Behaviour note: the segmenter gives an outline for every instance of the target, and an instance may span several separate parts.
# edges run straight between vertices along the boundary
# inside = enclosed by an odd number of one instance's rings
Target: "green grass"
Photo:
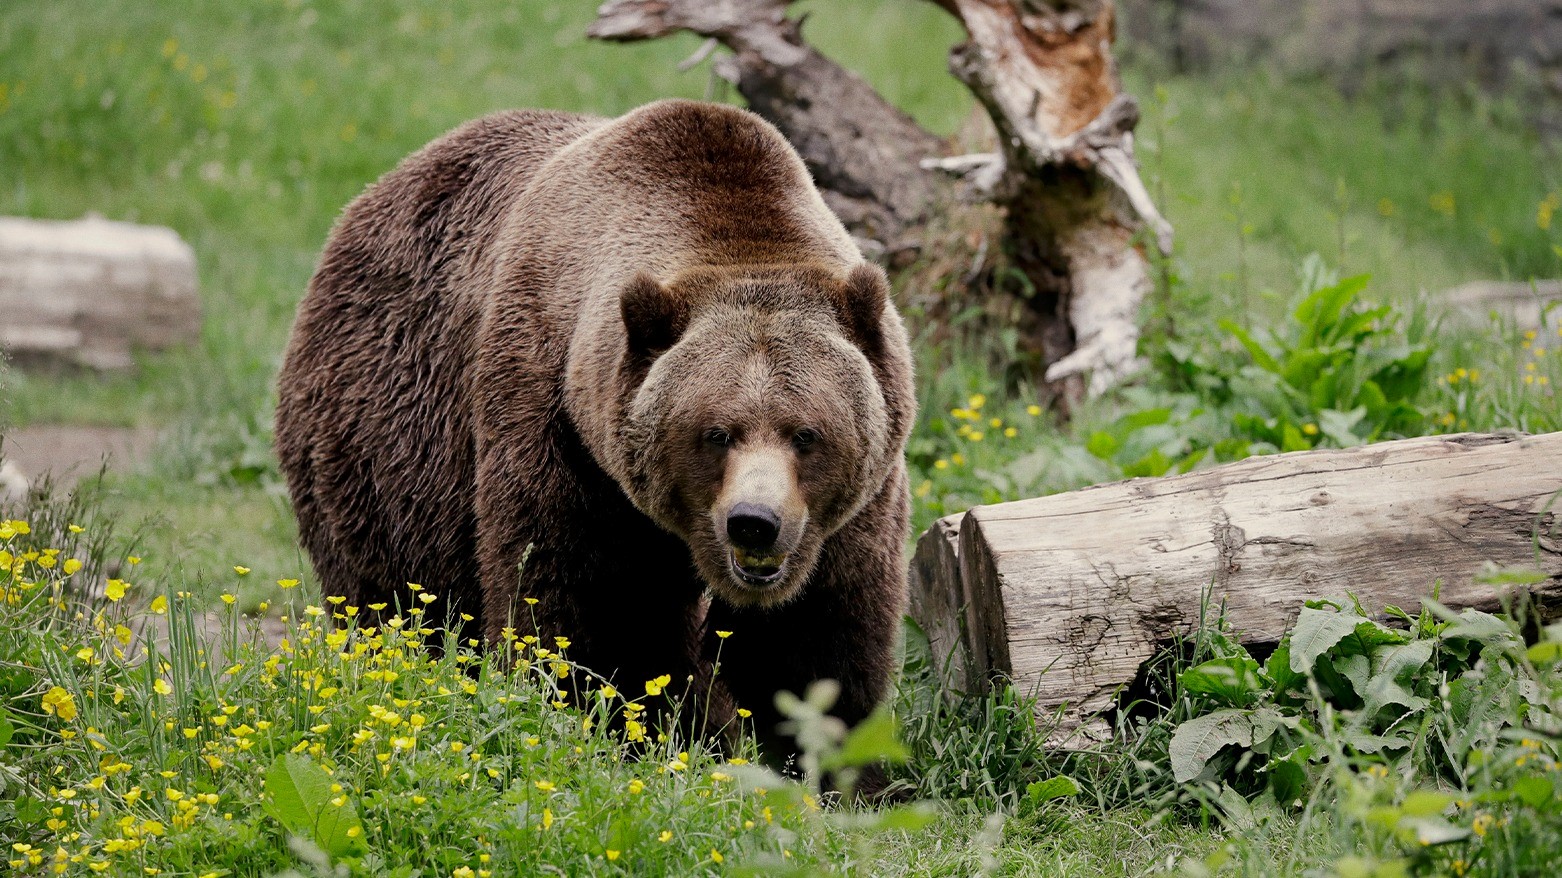
[[[0,30],[0,213],[66,219],[94,210],[114,219],[171,225],[197,249],[206,314],[201,339],[188,349],[144,358],[136,375],[111,379],[0,374],[0,422],[157,425],[166,440],[140,471],[110,475],[68,519],[88,525],[94,556],[143,558],[114,568],[139,594],[189,592],[170,612],[285,605],[277,580],[309,578],[269,448],[274,375],[294,310],[328,229],[344,203],[409,152],[462,121],[502,107],[541,106],[614,114],[661,96],[736,98],[712,84],[707,68],[675,69],[699,44],[690,36],[621,47],[583,39],[594,4],[340,0],[186,3],[70,0],[6,6]],[[1322,873],[1346,851],[1392,860],[1393,846],[1354,814],[1276,814],[1254,829],[1165,778],[1165,724],[1126,730],[1119,748],[1067,759],[1041,750],[1024,703],[998,697],[929,704],[927,681],[909,674],[899,707],[911,756],[901,775],[944,807],[931,828],[870,834],[802,809],[772,828],[745,829],[754,801],[708,780],[719,761],[697,751],[678,785],[652,760],[622,760],[617,743],[546,701],[544,680],[490,677],[492,692],[429,695],[464,679],[457,658],[405,654],[387,661],[429,662],[391,688],[353,675],[320,652],[308,664],[336,681],[341,725],[311,734],[298,706],[319,694],[293,678],[265,680],[262,646],[231,676],[185,642],[176,662],[201,672],[168,698],[150,691],[149,665],[87,665],[72,656],[94,633],[59,619],[39,638],[8,616],[0,674],[19,739],[0,759],[0,826],[10,840],[18,794],[69,810],[69,829],[106,841],[132,776],[151,795],[129,810],[170,825],[177,807],[162,789],[217,795],[184,841],[157,846],[167,873],[309,871],[259,804],[267,768],[305,737],[351,778],[366,838],[387,864],[415,857],[427,873],[455,874],[480,837],[511,875],[525,873],[535,812],[544,779],[569,792],[548,854],[575,874],[688,874],[758,862],[785,841],[802,864],[872,874],[1134,875],[1157,869],[1224,867],[1238,874]],[[921,417],[911,445],[917,526],[969,506],[1163,471],[1200,447],[1251,437],[1234,426],[1234,409],[1292,423],[1300,437],[1337,398],[1307,409],[1261,404],[1238,392],[1245,348],[1214,322],[1229,316],[1249,331],[1281,330],[1301,295],[1298,272],[1313,252],[1337,275],[1372,274],[1365,300],[1392,305],[1404,319],[1375,323],[1367,346],[1430,338],[1436,349],[1413,403],[1431,429],[1557,429],[1562,339],[1527,338],[1510,326],[1433,329],[1421,293],[1472,279],[1562,276],[1562,223],[1542,207],[1562,189],[1556,150],[1535,142],[1502,106],[1449,95],[1340,97],[1325,86],[1234,73],[1228,78],[1165,77],[1147,68],[1125,72],[1145,111],[1137,146],[1146,181],[1177,229],[1179,245],[1150,314],[1146,350],[1158,366],[1134,385],[1083,407],[1066,429],[1029,409],[1034,394],[991,364],[1004,345],[982,337],[919,343]],[[958,132],[973,107],[945,69],[944,50],[960,32],[934,5],[907,0],[806,1],[807,35],[936,132]],[[443,737],[427,736],[387,774],[342,736],[386,698],[425,699]],[[103,757],[83,728],[43,715],[40,696],[60,684],[135,769],[93,788]],[[676,830],[676,843],[638,835],[608,862],[613,817],[631,778],[647,783],[639,823]],[[208,722],[220,700],[273,726],[249,751]],[[1330,791],[1386,807],[1409,788],[1368,784],[1354,768]],[[1026,784],[1062,773],[1083,785],[1077,797],[1026,805]],[[464,739],[499,776],[463,780],[447,744]],[[101,800],[97,818],[57,799],[65,786]],[[47,815],[26,823],[30,845],[51,841]],[[498,723],[493,699],[504,693],[515,709]],[[128,697],[104,701],[111,673]],[[438,818],[438,830],[425,838],[408,829]],[[201,767],[209,745],[228,768]],[[984,822],[998,810],[1009,816],[1001,832]],[[11,768],[32,785],[16,795]],[[1177,360],[1178,341],[1202,357]]]
[[[856,810],[829,806],[817,788],[760,769],[747,742],[724,757],[658,732],[653,712],[668,706],[657,681],[618,681],[618,689],[586,676],[572,692],[567,639],[521,638],[501,655],[473,653],[471,640],[435,655],[422,644],[441,618],[435,598],[405,611],[302,599],[295,579],[279,602],[288,629],[280,646],[266,643],[233,592],[257,571],[234,572],[213,619],[189,593],[145,584],[134,564],[95,601],[76,594],[67,584],[99,568],[89,529],[52,556],[40,528],[0,523],[0,758],[8,794],[0,799],[0,831],[11,845],[3,855],[19,873],[264,875],[290,868],[326,875],[332,862],[357,874],[482,876],[535,874],[547,863],[577,874],[698,875],[753,869],[759,874],[920,874],[981,871],[990,862],[1018,874],[1133,875],[1176,855],[1206,856],[1219,844],[1219,832],[1193,831],[1142,811],[1105,812],[1064,804],[994,823],[991,796],[935,810],[926,805]],[[814,752],[872,759],[896,749],[879,726]],[[1030,728],[1028,714],[1010,729],[1011,736]],[[145,641],[138,632],[160,630],[168,635]]]

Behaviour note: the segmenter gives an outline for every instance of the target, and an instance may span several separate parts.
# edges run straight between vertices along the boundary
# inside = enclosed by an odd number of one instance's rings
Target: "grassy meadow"
[[[54,0],[0,6],[0,214],[72,219],[85,213],[173,227],[197,249],[206,314],[199,344],[144,360],[133,377],[0,375],[0,428],[50,423],[156,427],[164,439],[145,466],[86,484],[73,497],[0,516],[0,858],[21,874],[195,875],[356,874],[477,876],[550,874],[1551,875],[1562,869],[1562,631],[1537,627],[1522,605],[1505,617],[1419,615],[1385,629],[1342,595],[1302,613],[1293,636],[1317,649],[1255,659],[1211,621],[1167,669],[1164,710],[1122,714],[1117,741],[1086,752],[1046,752],[1023,699],[1008,691],[956,700],[937,695],[913,631],[895,712],[841,740],[816,719],[822,692],[792,710],[817,735],[812,757],[845,769],[888,755],[915,805],[838,807],[814,785],[766,774],[749,750],[718,755],[656,733],[659,681],[621,681],[566,694],[568,642],[515,642],[516,671],[464,647],[436,654],[421,644],[448,620],[436,598],[412,608],[350,608],[318,599],[270,449],[272,384],[294,309],[337,211],[400,158],[461,121],[504,107],[539,106],[614,114],[662,96],[736,100],[701,68],[676,70],[699,42],[688,36],[622,47],[583,39],[595,3],[379,0]],[[1455,320],[1428,293],[1470,280],[1562,277],[1562,162],[1495,99],[1368,87],[1349,100],[1324,85],[1235,70],[1227,77],[1178,77],[1146,62],[1123,73],[1144,109],[1137,142],[1142,173],[1179,235],[1145,319],[1147,373],[1059,425],[998,368],[1003,342],[968,334],[919,343],[921,417],[910,451],[918,526],[971,506],[1259,454],[1470,429],[1562,430],[1562,339],[1493,319]],[[940,134],[961,131],[974,107],[942,60],[959,31],[933,4],[896,0],[803,1],[809,38]],[[286,630],[280,647],[259,636],[257,615]],[[1531,573],[1507,570],[1493,581],[1524,584]],[[1367,691],[1395,697],[1365,710]]]

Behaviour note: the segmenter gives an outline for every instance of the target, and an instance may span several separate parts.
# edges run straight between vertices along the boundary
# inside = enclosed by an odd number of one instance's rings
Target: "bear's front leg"
[[[559,637],[569,642],[564,655],[583,669],[562,682],[576,704],[584,705],[584,692],[606,679],[631,699],[643,697],[650,714],[638,719],[655,729],[673,719],[670,705],[681,704],[676,720],[683,737],[714,737],[730,727],[734,714],[725,691],[711,685],[709,664],[700,660],[704,586],[689,563],[687,547],[636,511],[565,430],[554,434],[531,435],[526,442],[489,443],[481,449],[476,504],[486,636],[490,649],[505,649],[512,638],[538,637],[538,644],[517,644],[525,653],[538,646],[556,651]],[[658,696],[648,696],[646,682],[668,677]]]
[[[816,569],[799,597],[776,608],[735,607],[718,600],[712,604],[706,626],[706,655],[720,662],[718,680],[732,693],[737,705],[752,711],[755,734],[771,759],[784,760],[794,753],[795,744],[776,730],[783,718],[775,706],[775,693],[784,690],[801,695],[814,680],[833,679],[840,684],[840,695],[830,713],[852,726],[864,719],[885,699],[897,671],[896,646],[908,597],[903,541],[910,517],[905,473],[901,469],[858,515],[827,540]],[[718,631],[732,632],[722,639]]]

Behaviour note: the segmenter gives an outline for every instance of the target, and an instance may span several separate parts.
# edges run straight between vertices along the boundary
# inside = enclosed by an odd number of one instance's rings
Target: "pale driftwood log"
[[[1163,644],[1196,628],[1205,590],[1243,642],[1272,644],[1282,638],[1305,599],[1356,596],[1373,612],[1392,604],[1414,612],[1435,587],[1447,606],[1496,609],[1504,595],[1474,580],[1484,565],[1536,569],[1549,577],[1533,591],[1544,602],[1562,601],[1562,432],[1533,436],[1471,434],[1403,440],[1344,450],[1322,450],[1261,457],[1167,478],[1131,480],[1038,499],[975,508],[958,521],[946,518],[922,537],[912,567],[913,609],[937,656],[955,654],[951,685],[978,686],[995,677],[1008,678],[1022,692],[1038,696],[1038,718],[1063,717],[1053,742],[1096,740],[1107,732],[1099,715]]]
[[[133,366],[133,350],[158,350],[198,338],[201,312],[194,252],[173,230],[91,218],[69,222],[0,217],[0,341],[0,350],[19,366],[76,367],[115,371]]]
[[[1030,349],[1046,367],[1046,378],[1065,399],[1099,391],[1137,368],[1138,309],[1151,284],[1147,261],[1138,248],[1138,233],[1148,227],[1162,252],[1170,252],[1171,232],[1140,181],[1132,150],[1138,107],[1121,90],[1110,50],[1115,28],[1112,0],[933,0],[963,23],[969,38],[951,52],[951,68],[986,108],[998,134],[999,152],[942,158],[942,143],[874,92],[866,83],[805,44],[799,22],[785,17],[790,0],[607,0],[587,33],[601,39],[637,41],[687,29],[723,43],[734,55],[719,60],[717,70],[735,83],[753,109],[773,122],[799,150],[824,192],[826,200],[858,238],[881,241],[890,252],[910,248],[927,215],[955,195],[954,178],[966,196],[1003,206],[1007,256],[1028,281],[1027,318],[1020,327]]]
[[[30,489],[30,482],[20,468],[12,461],[0,459],[0,512],[7,512],[19,506],[25,500]]]
[[[1433,298],[1444,304],[1451,315],[1467,322],[1484,322],[1492,313],[1504,320],[1511,320],[1518,329],[1544,331],[1549,335],[1562,328],[1562,280],[1538,280],[1527,282],[1474,281],[1439,292]]]

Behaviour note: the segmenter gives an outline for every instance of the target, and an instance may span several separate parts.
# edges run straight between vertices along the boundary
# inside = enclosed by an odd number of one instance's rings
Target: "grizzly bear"
[[[276,444],[306,548],[324,592],[356,604],[411,599],[405,584],[417,582],[475,621],[490,644],[507,632],[569,637],[569,657],[626,687],[669,674],[672,692],[705,703],[719,726],[736,706],[748,708],[764,741],[778,722],[773,695],[831,677],[842,685],[835,715],[854,723],[876,707],[892,678],[895,640],[906,601],[904,549],[910,508],[903,451],[915,409],[909,344],[882,271],[868,263],[821,199],[798,156],[770,124],[740,108],[675,100],[654,103],[614,119],[547,111],[507,111],[464,125],[414,154],[351,203],[333,230],[300,308],[279,380]]]

